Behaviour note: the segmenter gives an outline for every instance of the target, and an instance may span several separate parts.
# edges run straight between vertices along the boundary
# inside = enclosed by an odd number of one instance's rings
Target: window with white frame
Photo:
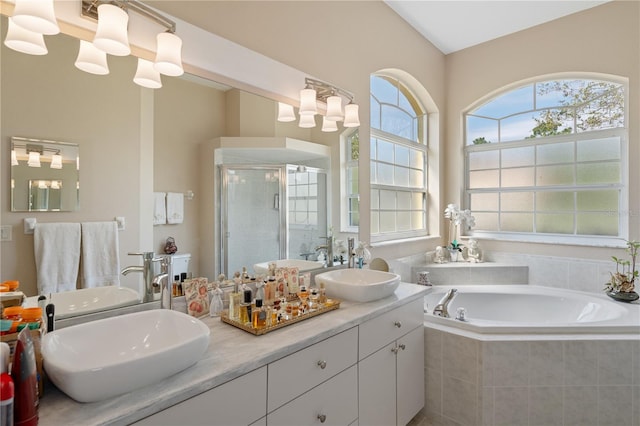
[[[346,206],[343,223],[346,224],[345,231],[357,232],[359,225],[359,179],[358,175],[359,171],[359,132],[356,128],[344,138],[343,153],[345,172],[344,186],[345,201],[344,205]]]
[[[499,95],[465,114],[466,126],[466,202],[477,220],[473,235],[530,241],[558,242],[591,244],[598,240],[626,238],[628,226],[619,213],[628,209],[627,160],[627,131],[625,123],[626,85],[618,81],[572,78],[537,81]]]
[[[370,80],[371,102],[370,172],[371,198],[371,235],[373,241],[378,241],[423,236],[427,233],[426,213],[427,187],[427,113],[418,100],[402,82],[395,78],[384,75],[372,75]]]

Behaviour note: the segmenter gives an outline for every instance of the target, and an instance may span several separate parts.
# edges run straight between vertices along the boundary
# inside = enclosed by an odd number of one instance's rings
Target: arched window
[[[625,124],[626,84],[619,81],[575,78],[539,80],[500,94],[465,114],[466,128],[465,138],[466,180],[466,202],[477,220],[473,235],[530,241],[577,243],[592,244],[597,240],[626,238],[628,225],[618,213],[628,209],[627,160],[627,130]]]
[[[427,235],[426,215],[427,185],[427,112],[408,87],[396,78],[385,75],[372,75],[370,81],[371,119],[370,159],[371,179],[371,234],[374,241],[387,240]]]

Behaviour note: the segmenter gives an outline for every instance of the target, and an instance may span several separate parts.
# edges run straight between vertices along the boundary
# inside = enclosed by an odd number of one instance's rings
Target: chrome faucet
[[[326,267],[330,267],[334,266],[333,251],[333,236],[329,236],[325,237],[320,237],[327,240],[326,245],[320,245],[315,248],[316,252],[320,250],[326,250]]]
[[[433,310],[433,314],[439,316],[446,318],[450,317],[448,310],[449,305],[457,293],[457,289],[450,289],[445,295],[439,302]]]
[[[348,262],[347,267],[350,268],[355,268],[355,238],[353,237],[349,237],[347,241],[348,241]]]
[[[152,282],[153,287],[160,287],[160,309],[172,309],[172,280],[171,282],[172,274],[172,258],[169,254],[160,258],[160,265],[161,269],[159,274],[153,277]]]
[[[154,252],[142,252],[138,253],[128,253],[129,255],[142,256],[143,260],[143,266],[129,266],[122,269],[121,273],[126,276],[131,272],[139,272],[143,273],[144,289],[143,301],[146,302],[153,301],[154,288],[152,283],[154,274],[153,267],[153,263],[162,259],[159,257],[154,257]]]

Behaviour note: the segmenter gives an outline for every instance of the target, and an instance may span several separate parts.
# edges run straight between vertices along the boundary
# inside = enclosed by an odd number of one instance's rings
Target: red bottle
[[[14,407],[14,418],[15,426],[36,426],[38,423],[38,408],[39,402],[38,395],[37,372],[34,347],[29,328],[24,328],[19,334],[15,349],[14,358],[12,365],[12,377],[14,381],[15,390]]]
[[[10,349],[7,343],[1,342],[0,373],[0,425],[7,426],[14,426],[14,384],[12,379],[8,372],[8,366],[10,353]]]

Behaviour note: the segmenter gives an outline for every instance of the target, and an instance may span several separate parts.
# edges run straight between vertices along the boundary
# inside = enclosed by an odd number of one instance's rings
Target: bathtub
[[[425,297],[425,327],[444,327],[453,332],[457,329],[480,334],[580,334],[584,333],[607,334],[640,334],[640,304],[635,303],[631,304],[613,301],[604,294],[589,293],[548,287],[528,285],[458,285],[456,286],[434,286]],[[450,288],[455,288],[459,291],[448,307],[450,318],[445,318],[431,314],[434,308]],[[458,308],[465,308],[465,321],[455,320]]]

